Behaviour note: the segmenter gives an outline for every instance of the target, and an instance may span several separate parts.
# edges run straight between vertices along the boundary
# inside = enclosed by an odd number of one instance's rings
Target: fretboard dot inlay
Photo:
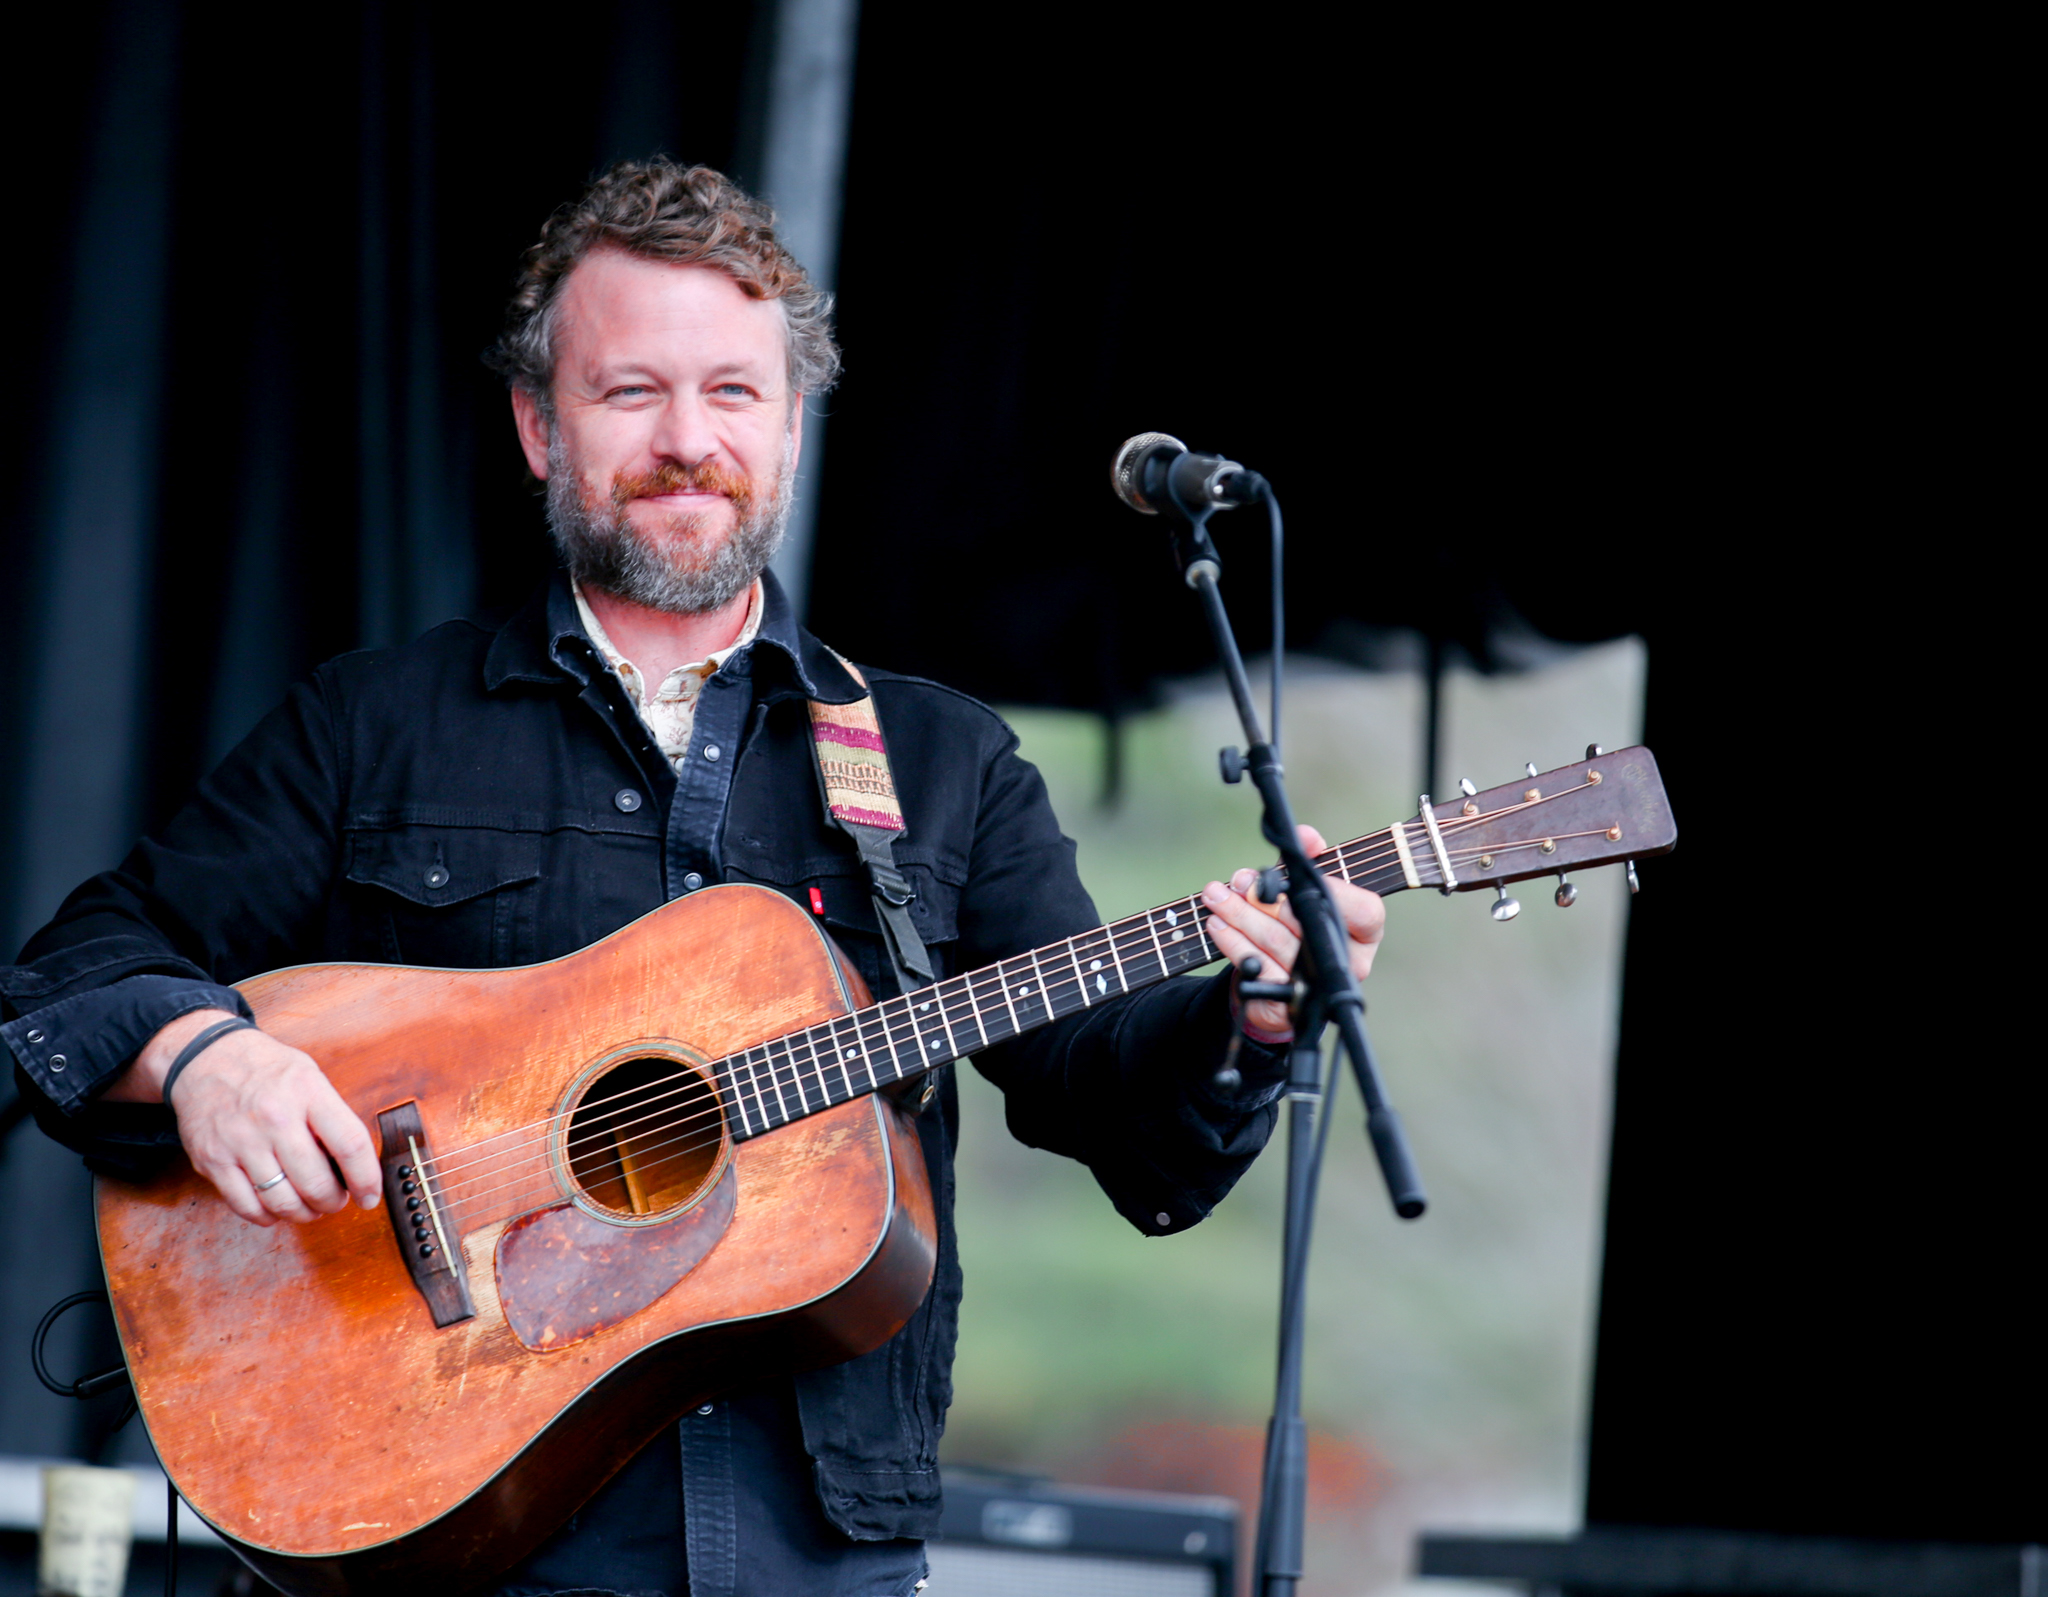
[[[1090,963],[1089,969],[1097,973],[1103,968],[1101,960],[1095,960]]]

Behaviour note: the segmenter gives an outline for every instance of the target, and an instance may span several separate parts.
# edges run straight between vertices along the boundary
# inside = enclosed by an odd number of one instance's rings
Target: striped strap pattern
[[[840,706],[809,701],[809,713],[829,811],[841,823],[870,827],[897,834],[905,830],[905,823],[891,775],[873,697]],[[856,668],[841,657],[841,663],[863,688],[867,684]]]

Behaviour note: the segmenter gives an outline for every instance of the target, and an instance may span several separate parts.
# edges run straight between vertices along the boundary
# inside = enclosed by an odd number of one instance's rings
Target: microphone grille
[[[1148,515],[1158,514],[1158,508],[1144,498],[1138,480],[1143,462],[1155,446],[1168,445],[1177,454],[1186,452],[1186,446],[1177,438],[1158,432],[1145,432],[1128,439],[1119,449],[1112,464],[1112,487],[1118,498],[1132,509]]]

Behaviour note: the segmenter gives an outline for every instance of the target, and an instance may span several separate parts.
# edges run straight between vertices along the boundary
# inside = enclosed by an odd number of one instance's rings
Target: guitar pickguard
[[[710,1191],[676,1218],[655,1224],[611,1225],[573,1204],[565,1204],[516,1219],[499,1237],[495,1257],[497,1287],[507,1323],[519,1342],[533,1352],[551,1352],[573,1345],[644,1310],[679,1283],[715,1246],[731,1224],[736,1208],[737,1172],[730,1162]]]

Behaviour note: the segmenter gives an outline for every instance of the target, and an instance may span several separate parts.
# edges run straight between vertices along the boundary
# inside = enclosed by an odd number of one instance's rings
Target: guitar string
[[[1000,980],[1007,985],[1010,979],[1002,967],[1028,958],[1028,954],[1019,954],[943,981],[909,995],[899,995],[783,1036],[764,1040],[727,1056],[720,1063],[743,1059],[746,1054],[857,1022],[913,997],[960,984],[968,988],[968,993],[954,993],[948,1003],[967,996],[972,1008],[982,1008],[983,1000],[974,990]],[[1195,895],[1188,899],[1162,906],[1083,932],[1052,947],[1092,943],[1108,936],[1113,955],[1121,963],[1122,956],[1150,940],[1149,919],[1168,913],[1194,914]],[[499,1156],[497,1152],[455,1166],[445,1162],[459,1153],[472,1152],[493,1143],[573,1116],[577,1110],[556,1111],[545,1117],[448,1150],[425,1161],[441,1179]],[[647,1084],[650,1088],[697,1075],[692,1069]],[[1127,992],[1131,986],[1119,971],[1119,979]],[[1050,985],[1065,986],[1070,979],[1063,977]],[[1147,977],[1146,982],[1162,978]]]
[[[915,1021],[906,1000],[913,995],[898,995],[781,1037],[766,1040],[739,1051],[719,1063],[744,1062],[753,1074],[759,1075],[760,1069],[744,1057],[759,1050],[765,1055],[762,1061],[777,1076],[796,1065],[791,1050],[784,1048],[791,1057],[782,1064],[775,1064],[766,1054],[777,1043],[787,1044],[810,1038],[820,1033],[829,1033],[853,1023],[856,1036],[848,1041],[859,1041],[860,1024],[870,1017],[881,1017],[892,1041],[895,1030],[907,1022],[914,1027]],[[948,1009],[963,1002],[972,1009],[985,1008],[992,996],[989,990],[998,980],[1007,985],[1013,977],[1001,968],[1024,956],[1012,956],[1011,960],[1000,961],[917,991],[917,995],[938,994]],[[1095,928],[1068,941],[1080,946],[1108,942],[1113,957],[1129,951],[1146,934],[1120,921],[1111,926]],[[455,1153],[480,1148],[532,1127],[559,1122],[565,1112],[558,1112],[545,1119],[451,1150],[436,1160],[437,1173],[444,1178],[475,1163],[484,1163],[499,1156],[503,1149],[462,1165],[448,1165],[444,1162]],[[687,1080],[701,1080],[693,1069],[647,1084],[650,1088],[662,1086],[671,1081],[685,1080],[683,1090],[687,1090]],[[893,1016],[882,1013],[896,1004],[904,1006],[906,1014]],[[813,1065],[812,1079],[822,1079],[822,1067]],[[842,1051],[834,1039],[833,1054]],[[643,1097],[640,1101],[643,1105],[654,1100]],[[1055,985],[1064,987],[1068,983],[1063,979]]]
[[[987,986],[987,980],[999,975],[1008,976],[1000,967],[1021,958],[1031,959],[1042,990],[1051,1001],[1045,1005],[1046,1019],[1057,1018],[1057,1006],[1077,996],[1086,997],[1078,991],[1083,984],[1063,973],[1052,982],[1046,982],[1034,954],[1027,954],[974,973],[964,985],[966,991],[941,997],[940,1025],[950,1031],[951,1023],[946,1011],[954,1001],[965,998],[971,1010],[979,1010],[986,1002],[986,994],[978,991],[977,986]],[[628,1130],[670,1111],[650,1108],[664,1096],[672,1096],[689,1090],[690,1085],[709,1087],[702,1078],[690,1070],[686,1085],[652,1099],[641,1097],[631,1106],[645,1111],[634,1121],[606,1124],[606,1111],[600,1111],[593,1118],[596,1123],[579,1139],[568,1144],[564,1149],[573,1163],[579,1150],[584,1151],[608,1139],[615,1140]],[[882,1026],[882,1044],[890,1053],[897,1081],[904,1079],[907,1073],[902,1070],[900,1043],[916,1043],[920,1037],[914,1015],[907,1004],[901,1016],[890,1016],[886,1007],[889,1002],[900,1002],[901,998],[873,1006],[852,1016],[836,1018],[842,1023],[850,1018],[856,1020],[854,1041],[864,1042],[858,1017],[871,1014]],[[444,1179],[444,1191],[450,1194],[446,1201],[449,1208],[466,1208],[497,1192],[526,1186],[543,1178],[551,1189],[554,1185],[552,1167],[519,1176],[508,1182],[500,1182],[482,1192],[475,1190],[478,1177],[461,1184],[445,1183],[445,1177],[453,1172],[452,1168],[440,1172]],[[1360,855],[1360,845],[1370,845],[1370,838],[1363,838],[1329,851],[1318,863],[1334,860],[1340,873],[1348,878],[1356,874],[1355,868],[1384,857],[1388,850],[1367,848],[1359,859],[1347,859],[1345,855]],[[1098,933],[1105,931],[1112,933],[1110,940],[1113,946],[1118,936],[1127,936],[1130,941],[1141,943],[1149,936],[1161,911],[1178,905],[1161,907],[1106,928],[1093,929]],[[773,1066],[772,1055],[767,1045],[754,1045],[762,1050],[762,1064],[768,1065],[779,1099],[783,1083],[780,1079],[783,1068],[791,1069],[796,1078],[789,1084],[796,1087],[806,1112],[810,1112],[809,1095],[804,1089],[801,1067],[796,1065],[793,1048],[784,1046],[789,1065],[782,1067]],[[872,1069],[873,1046],[861,1048],[839,1048],[836,1061],[850,1097],[860,1095],[853,1089],[848,1060],[867,1056],[865,1070],[870,1079],[870,1089],[879,1086]],[[832,1104],[834,1091],[826,1074],[826,1065],[816,1060],[817,1048],[811,1039],[818,1030],[837,1031],[836,1023],[828,1023],[822,1028],[811,1028],[805,1039],[813,1056],[812,1081],[828,1107]],[[745,1086],[754,1086],[757,1094],[756,1107],[765,1123],[768,1119],[758,1088],[759,1066],[743,1057],[753,1049],[748,1049],[733,1057],[735,1061],[745,1063],[750,1080],[743,1084],[736,1079],[737,1071],[728,1073],[728,1086],[737,1100]],[[727,1106],[715,1098],[708,1107],[655,1128],[653,1135],[663,1131],[675,1131],[712,1116],[725,1117]],[[510,1156],[518,1158],[520,1163],[531,1163],[537,1155],[531,1150],[541,1139],[534,1139],[514,1148],[502,1150],[486,1159],[470,1163],[488,1163]],[[681,1138],[671,1137],[668,1141],[641,1148],[634,1153],[637,1160],[644,1160],[647,1155],[674,1145]],[[1485,817],[1456,818],[1441,829],[1462,830],[1472,822],[1503,813],[1496,811]],[[684,1156],[707,1143],[700,1142],[645,1167],[651,1168]],[[1198,963],[1210,963],[1215,956],[1205,933],[1201,939],[1206,957]],[[742,1117],[743,1127],[750,1129],[751,1117],[742,1102],[738,1104]],[[1188,901],[1191,918],[1199,914],[1197,900],[1192,898]],[[1068,939],[1070,945],[1098,941],[1097,937]],[[895,1028],[905,1024],[910,1028],[908,1035],[899,1039]],[[1462,854],[1484,852],[1483,849],[1468,848],[1456,851]],[[1069,946],[1070,962],[1078,963],[1071,957],[1080,951],[1077,946]],[[1013,990],[1028,994],[1028,984],[1019,984]],[[503,1176],[513,1172],[501,1168],[491,1174]],[[917,1056],[921,1064],[927,1058],[921,1047]],[[1533,841],[1523,845],[1501,845],[1502,849],[1517,846],[1536,846]],[[972,978],[977,976],[986,978],[978,983]],[[778,1105],[787,1113],[786,1102]],[[764,1124],[763,1130],[773,1129],[772,1125]],[[1143,923],[1143,929],[1131,923]],[[929,1002],[920,1007],[930,1008]]]
[[[784,1046],[789,1062],[787,1066],[775,1066],[769,1049],[774,1041],[792,1042],[800,1036],[808,1045],[814,1059],[811,1077],[827,1107],[833,1102],[833,1090],[826,1075],[827,1064],[818,1062],[815,1040],[818,1033],[836,1031],[838,1025],[850,1021],[854,1022],[855,1042],[861,1042],[864,1018],[871,1015],[882,1025],[883,1045],[888,1049],[895,1067],[895,1081],[905,1079],[895,1028],[899,1024],[907,1023],[911,1028],[909,1036],[902,1041],[917,1041],[916,1020],[908,1011],[900,1019],[887,1015],[886,1010],[890,1003],[901,1002],[906,995],[900,995],[897,999],[887,1000],[806,1030],[783,1039],[772,1039],[728,1057],[735,1063],[744,1063],[750,1077],[746,1085],[756,1088],[757,1106],[764,1121],[768,1119],[765,1102],[759,1095],[760,1067],[744,1057],[758,1047],[764,1055],[760,1063],[769,1067],[770,1079],[780,1099],[783,1082],[781,1078],[783,1069],[791,1069],[792,1077],[789,1083],[797,1089],[799,1100],[809,1113],[808,1095],[805,1091],[801,1067],[795,1063],[793,1047]],[[950,1031],[950,1021],[944,1012],[953,1000],[964,996],[971,1011],[979,1011],[984,1001],[983,996],[976,992],[977,978],[981,979],[983,985],[999,977],[1004,977],[1006,1004],[1010,993],[1018,990],[1008,985],[1007,975],[1001,967],[1019,960],[1030,960],[1043,994],[1049,989],[1055,993],[1071,988],[1074,995],[1082,997],[1084,1004],[1088,1001],[1080,990],[1085,983],[1062,974],[1051,982],[1046,982],[1036,956],[1039,951],[1030,951],[967,975],[964,993],[941,999],[941,1013],[940,1024]],[[1390,844],[1376,848],[1371,846],[1375,837],[1385,835],[1391,838],[1392,828],[1386,828],[1383,833],[1371,834],[1327,851],[1318,858],[1318,864],[1327,866],[1334,863],[1338,872],[1348,880],[1356,876],[1358,868],[1377,864],[1395,852]],[[1070,962],[1079,949],[1075,946],[1104,932],[1110,933],[1111,951],[1114,957],[1117,952],[1115,945],[1119,939],[1127,936],[1140,944],[1153,934],[1155,920],[1164,913],[1172,920],[1172,912],[1180,907],[1176,905],[1161,906],[1066,941]],[[1574,786],[1539,798],[1499,810],[1468,816],[1455,816],[1439,822],[1439,832],[1459,832],[1506,814],[1518,813],[1596,784],[1583,780]],[[434,1167],[447,1190],[459,1192],[474,1186],[474,1181],[448,1186],[445,1179],[457,1170],[470,1168],[477,1164],[488,1163],[510,1154],[518,1154],[528,1158],[534,1157],[528,1149],[548,1139],[526,1139],[522,1144],[458,1166],[442,1166],[437,1159],[423,1162]],[[850,1097],[860,1095],[854,1090],[848,1060],[865,1060],[863,1067],[869,1078],[870,1090],[880,1087],[872,1068],[872,1048],[864,1045],[854,1048],[839,1047],[835,1050],[837,1059],[827,1062],[837,1064]],[[626,1129],[652,1118],[663,1111],[642,1114],[638,1121],[607,1125],[602,1123],[606,1112],[601,1110],[594,1118],[599,1122],[578,1141],[571,1141],[564,1149],[574,1159],[574,1150],[580,1146],[585,1149],[608,1137],[615,1138]],[[704,1086],[704,1080],[693,1070],[686,1070],[648,1085],[658,1087],[670,1080],[684,1083],[663,1096],[671,1096],[688,1091],[691,1085]],[[715,1100],[710,1107],[684,1119],[659,1128],[669,1130],[693,1120],[726,1113],[726,1105]],[[488,1142],[502,1139],[526,1128],[512,1128],[511,1132],[498,1134],[494,1137],[450,1151],[451,1154],[484,1146]],[[1538,845],[1538,839],[1494,846],[1491,852],[1504,852]],[[1488,852],[1485,846],[1468,846],[1452,852],[1465,856]],[[1198,895],[1191,895],[1187,902],[1191,918],[1200,916]],[[633,1107],[645,1110],[660,1099],[650,1099],[643,1096],[635,1101]],[[737,1098],[742,1085],[732,1078],[737,1072],[728,1072],[728,1086]],[[1603,829],[1595,829],[1587,832],[1562,834],[1568,838],[1599,835]],[[535,1126],[559,1121],[565,1112],[558,1112],[546,1120],[530,1123]],[[481,1195],[470,1192],[463,1197],[450,1200],[455,1204],[466,1203]],[[744,1126],[752,1119],[742,1101],[738,1105]],[[1041,1005],[1046,1009],[1045,1019],[1058,1018],[1051,1002]],[[921,1064],[927,1058],[921,1048],[917,1054]],[[777,1105],[787,1113],[787,1103],[783,1102]],[[1171,971],[1165,971],[1162,958],[1162,973],[1170,976]],[[1212,955],[1201,963],[1210,962],[1216,956]],[[1208,940],[1205,932],[1201,940],[1206,944]],[[566,1111],[571,1117],[579,1110]],[[1128,984],[1124,982],[1124,990],[1130,990]],[[948,983],[940,983],[938,987],[943,988]],[[1022,989],[1028,993],[1028,983]],[[764,1124],[764,1130],[773,1128]]]
[[[547,1159],[544,1150],[547,1139],[535,1139],[511,1149],[502,1150],[491,1159],[515,1156],[525,1163],[538,1159],[547,1160],[545,1172],[519,1176],[482,1191],[476,1190],[476,1182],[485,1178],[474,1178],[468,1183],[442,1183],[444,1208],[453,1209],[471,1205],[497,1192],[515,1189],[544,1176],[552,1185],[554,1165]],[[1078,983],[1074,978],[1065,976],[1051,980],[1044,979],[1041,972],[1039,976],[1039,991],[1035,993],[1018,993],[1027,1003],[1035,999],[1039,1000],[1047,1019],[1058,1018],[1061,1013],[1059,1006],[1080,996]],[[881,1017],[884,1031],[882,1046],[888,1047],[892,1055],[897,1055],[899,1042],[919,1042],[924,1035],[915,1031],[915,1011],[906,1003],[901,1018]],[[656,1119],[665,1111],[655,1111],[625,1125],[595,1127],[578,1142],[565,1145],[565,1152],[577,1146],[587,1152],[593,1146],[616,1137],[628,1127]],[[670,1131],[715,1117],[722,1121],[726,1116],[726,1106],[721,1102],[715,1101],[708,1106],[657,1126],[641,1135],[657,1134],[663,1131]],[[814,1076],[829,1107],[832,1102],[832,1094],[838,1090],[825,1080],[821,1069]],[[902,1003],[904,998],[916,995],[899,995],[899,997],[856,1013],[862,1015],[877,1015],[889,1005]],[[1205,950],[1200,963],[1211,963],[1216,956],[1204,935],[1198,944]],[[1077,943],[1097,943],[1109,928],[1096,928],[1092,937],[1073,939]],[[913,1028],[907,1037],[898,1038],[894,1029],[907,1023]],[[874,1088],[854,1090],[837,1101],[846,1102]],[[659,1143],[636,1153],[635,1158],[671,1144]],[[978,1005],[986,1005],[988,1001],[986,994],[969,998],[969,1002]],[[900,1071],[892,1078],[897,1081],[909,1079],[910,1072]],[[985,967],[973,975],[986,977],[995,967]],[[500,1176],[512,1173],[502,1167],[490,1174]],[[644,1108],[655,1100],[642,1100],[635,1107]],[[700,1085],[704,1085],[703,1079],[691,1072],[693,1079]],[[1032,1029],[1041,1022],[1035,1021],[1022,1029]],[[1015,956],[1012,960],[999,963],[1007,965],[1024,956]],[[921,1062],[925,1057],[921,1047],[917,1052]],[[933,989],[919,989],[918,993],[928,993]],[[841,1023],[854,1017],[838,1017]],[[571,1165],[575,1162],[575,1154],[570,1154]],[[957,993],[954,1000],[967,995]],[[697,1146],[709,1146],[708,1141]],[[472,1163],[487,1163],[489,1159]],[[774,1128],[767,1125],[764,1130]]]
[[[485,1177],[473,1177],[469,1183],[446,1183],[444,1205],[454,1209],[460,1206],[470,1206],[497,1192],[507,1192],[526,1184],[533,1179],[542,1179],[541,1174],[527,1171],[507,1181],[501,1181],[492,1188],[486,1188],[482,1192],[478,1192],[474,1182]],[[1036,973],[1040,979],[1038,983],[1038,993],[1017,993],[1028,1003],[1037,999],[1050,1021],[1061,1016],[1061,1005],[1072,1005],[1074,997],[1079,997],[1079,987],[1072,977],[1062,977],[1052,982],[1042,978],[1042,973]],[[898,1018],[884,1018],[883,1046],[887,1046],[892,1054],[899,1056],[899,1044],[918,1044],[929,1034],[921,1034],[914,1027],[919,1025],[915,1020],[915,1009],[911,1009],[911,1005],[903,1005],[903,1010]],[[669,1130],[677,1130],[716,1116],[722,1120],[725,1116],[725,1105],[714,1102],[701,1110],[693,1110],[688,1114],[641,1132],[645,1136]],[[624,1126],[608,1126],[597,1130],[582,1140],[582,1146],[585,1152],[607,1138],[612,1138],[622,1131]],[[517,1155],[523,1163],[528,1163],[537,1157],[542,1157],[534,1152],[540,1144],[538,1140],[530,1145],[503,1152],[507,1155]],[[827,1101],[827,1106],[839,1089],[817,1074],[817,1082]],[[675,1138],[670,1138],[670,1142],[659,1142],[636,1152],[634,1157],[641,1157],[664,1147],[670,1147]],[[1214,961],[1214,952],[1206,944],[1206,938],[1202,938],[1202,955],[1199,960],[1204,964]],[[850,1102],[850,1097],[857,1097],[869,1089],[857,1089],[840,1098],[840,1102]],[[657,1120],[661,1111],[654,1114],[646,1114],[631,1124],[642,1124],[648,1120]],[[545,1170],[545,1179],[553,1180],[553,1161],[549,1161]],[[901,1081],[909,1077],[909,1073],[898,1068],[894,1079]],[[906,1024],[911,1028],[906,1036],[897,1036],[897,1029]],[[511,1171],[505,1167],[499,1167],[491,1175],[510,1175]],[[923,1061],[927,1058],[923,1048],[918,1048],[918,1060]],[[977,999],[972,999],[978,1003],[987,1003],[987,995],[982,995]],[[1100,946],[1101,938],[1090,938],[1087,942]],[[867,1013],[883,1009],[883,1005],[872,1005]],[[889,999],[888,1003],[901,1003],[901,999]],[[652,1099],[643,1099],[642,1109]],[[1018,987],[1028,987],[1028,983],[1018,983]],[[929,1001],[919,1007],[931,1007]],[[702,1085],[702,1077],[696,1077],[696,1081]],[[922,994],[933,989],[919,989]],[[1070,1006],[1064,1013],[1074,1013]],[[701,1147],[709,1147],[709,1142],[705,1142]],[[1099,933],[1107,927],[1098,927]],[[764,1126],[765,1131],[773,1126]],[[571,1165],[573,1165],[573,1155],[571,1155]],[[1032,1022],[1033,1027],[1039,1022]],[[878,1080],[874,1085],[881,1085]]]
[[[1199,895],[1189,895],[1187,899],[1156,907],[1065,940],[1064,944],[1050,945],[1055,948],[1091,941],[1108,932],[1114,945],[1127,937],[1138,946],[1151,939],[1150,924],[1154,918],[1172,912],[1185,912],[1192,918],[1200,916]],[[457,1154],[484,1148],[489,1144],[544,1126],[550,1126],[566,1116],[573,1116],[577,1110],[554,1111],[548,1116],[467,1144],[459,1145],[426,1161],[443,1180],[456,1172],[498,1157],[495,1153],[457,1165],[445,1163]],[[1391,847],[1377,849],[1357,861],[1347,863],[1342,856],[1372,843],[1372,839],[1392,831],[1384,828],[1382,833],[1371,834],[1327,851],[1316,861],[1327,868],[1333,863],[1347,880],[1356,877],[1358,867],[1394,857]],[[882,1009],[889,1004],[899,1002],[908,995],[899,996],[780,1038],[768,1039],[728,1057],[736,1060],[757,1049],[766,1049],[776,1043],[809,1036]],[[1001,966],[1015,960],[1028,958],[1030,954],[1020,954],[937,984],[936,988],[944,988],[952,983],[987,978]],[[695,1076],[692,1070],[653,1082],[648,1086],[660,1086],[666,1081],[679,1080],[686,1074]],[[1066,986],[1068,978],[1062,976],[1056,985]],[[1114,952],[1121,966],[1121,948]],[[1131,990],[1126,981],[1124,991]],[[920,993],[935,989],[919,989]]]

